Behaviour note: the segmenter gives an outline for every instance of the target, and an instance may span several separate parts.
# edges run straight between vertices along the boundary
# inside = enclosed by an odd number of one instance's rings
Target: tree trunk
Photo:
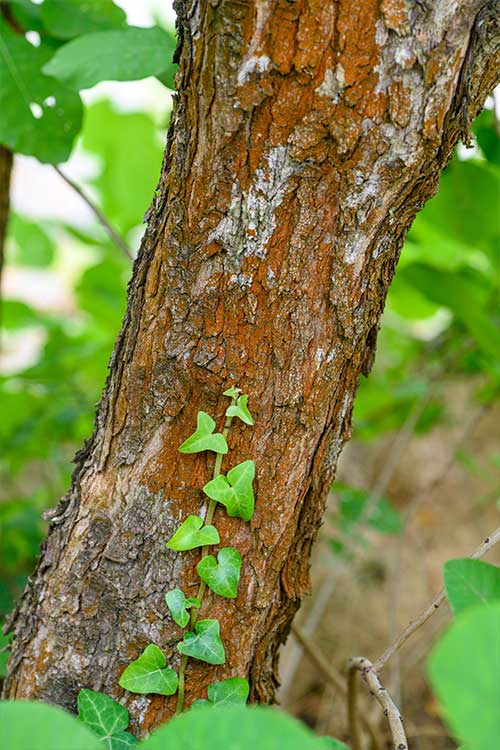
[[[249,525],[216,511],[221,544],[239,548],[244,561],[237,601],[206,595],[200,616],[219,618],[228,661],[220,668],[190,660],[186,675],[188,704],[214,680],[237,675],[250,677],[253,701],[272,702],[277,684],[277,653],[308,585],[309,559],[340,450],[349,436],[352,406],[360,374],[370,371],[381,312],[404,238],[415,214],[433,191],[456,142],[494,84],[499,40],[494,5],[474,0],[410,3],[405,0],[252,0],[186,0],[178,3],[180,41],[178,87],[161,178],[149,215],[149,223],[129,289],[128,308],[115,350],[93,437],[78,456],[72,487],[55,512],[39,563],[12,622],[15,635],[5,696],[43,699],[73,709],[78,689],[85,686],[123,698],[117,681],[124,668],[151,641],[163,647],[172,667],[180,661],[175,645],[182,635],[167,613],[163,595],[174,586],[194,595],[199,552],[173,553],[164,544],[182,519],[205,506],[201,489],[212,471],[212,455],[180,456],[178,446],[193,430],[199,408],[215,416],[221,425],[227,401],[221,391],[235,383],[249,393],[255,428],[230,428],[230,452],[222,471],[249,457],[256,461],[256,513]],[[143,734],[172,714],[174,701],[160,696],[125,696],[136,730]]]
[[[10,185],[13,162],[13,155],[11,151],[0,145],[0,291],[1,287],[2,274],[4,263],[4,246],[8,223],[10,202]],[[1,298],[1,290],[0,292],[0,300]]]

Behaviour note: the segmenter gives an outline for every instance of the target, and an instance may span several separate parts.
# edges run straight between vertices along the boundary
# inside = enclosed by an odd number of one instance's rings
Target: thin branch
[[[441,590],[416,619],[410,622],[409,624],[392,645],[388,647],[384,653],[374,662],[374,669],[378,672],[382,669],[389,660],[402,646],[434,613],[440,606],[445,598],[445,589]],[[491,535],[484,540],[475,552],[469,556],[473,559],[479,559],[500,541],[500,526]]]
[[[292,625],[291,630],[292,633],[303,648],[305,652],[326,681],[337,690],[345,697],[348,695],[348,687],[343,677],[327,660],[307,635],[297,625]],[[370,737],[374,750],[380,750],[383,745],[376,729],[366,716],[363,713],[360,718],[364,728]]]
[[[53,165],[55,170],[59,175],[83,200],[94,214],[112,241],[130,261],[133,257],[125,241],[114,229],[110,224],[106,217],[83,190],[83,189],[70,178],[57,166]]]
[[[359,671],[367,684],[370,690],[381,706],[385,715],[388,719],[392,736],[394,750],[408,750],[408,744],[400,711],[382,684],[373,664],[364,657],[354,657],[349,660],[348,668],[349,700],[348,704],[349,716],[349,724],[351,728],[351,736],[352,750],[361,750],[357,726],[358,716],[356,700],[357,696],[357,676]]]

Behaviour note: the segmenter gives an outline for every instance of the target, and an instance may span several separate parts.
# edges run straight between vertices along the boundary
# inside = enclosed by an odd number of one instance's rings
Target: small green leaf
[[[68,39],[102,29],[122,27],[126,25],[126,16],[123,10],[115,5],[111,0],[45,0],[41,7],[41,17],[47,30],[52,35],[59,38]]]
[[[472,606],[479,604],[488,604],[500,600],[500,568],[485,562],[467,558],[446,561],[444,568],[444,579],[446,594],[453,612],[455,615]]]
[[[254,425],[253,417],[247,407],[248,395],[243,395],[238,398],[236,405],[231,405],[227,408],[226,413],[226,417],[237,417],[245,423],[249,425]]]
[[[219,535],[216,528],[211,525],[203,526],[203,519],[195,515],[190,515],[183,523],[167,543],[167,548],[177,551],[184,551],[208,545],[218,544],[220,540]]]
[[[140,79],[160,74],[168,68],[174,49],[171,35],[158,27],[145,28],[128,27],[123,30],[102,31],[80,36],[61,47],[43,69],[46,74],[52,76],[78,90],[90,88],[101,81],[110,80],[124,81]]]
[[[0,143],[19,153],[34,156],[42,162],[56,163],[65,161],[70,154],[74,140],[80,129],[82,120],[82,104],[77,92],[43,73],[42,68],[54,52],[49,46],[43,43],[34,48],[22,35],[15,34],[0,18]]]
[[[175,589],[168,592],[165,597],[166,603],[172,617],[177,624],[181,627],[186,627],[189,621],[190,615],[187,610],[192,607],[199,608],[200,606],[200,602],[196,597],[186,598],[182,590],[178,589]]]
[[[208,687],[208,697],[210,702],[215,705],[232,704],[246,704],[249,694],[249,685],[247,679],[237,677],[213,683]]]
[[[222,395],[229,397],[236,400],[241,392],[241,389],[234,386],[233,386],[222,393],[224,394]]]
[[[235,548],[224,548],[219,550],[217,555],[217,559],[212,555],[205,556],[198,564],[197,571],[200,577],[214,593],[227,598],[236,598],[242,561],[240,553]]]
[[[197,427],[194,433],[182,443],[178,450],[182,453],[194,453],[206,450],[211,450],[217,453],[224,454],[228,453],[228,447],[224,435],[214,432],[216,426],[215,422],[209,415],[200,410],[197,417]]]
[[[241,518],[246,521],[250,520],[254,512],[254,497],[252,485],[255,474],[255,464],[251,459],[239,464],[229,471],[225,477],[222,473],[204,486],[203,490],[208,497],[219,502],[225,506],[229,516]]]
[[[137,745],[138,741],[134,736],[125,731],[129,723],[129,715],[127,709],[105,694],[86,689],[81,689],[78,696],[78,718],[97,734],[105,743],[108,750],[123,750]]]
[[[184,635],[184,640],[178,644],[179,651],[184,655],[212,664],[216,665],[225,663],[225,653],[223,645],[220,638],[220,629],[219,622],[214,619],[199,620],[195,626],[195,633],[189,632]]]
[[[145,694],[153,693],[163,695],[172,695],[177,691],[178,677],[175,671],[166,667],[166,659],[162,651],[154,644],[149,644],[139,658],[133,662],[125,669],[120,678],[119,685],[130,692]]]

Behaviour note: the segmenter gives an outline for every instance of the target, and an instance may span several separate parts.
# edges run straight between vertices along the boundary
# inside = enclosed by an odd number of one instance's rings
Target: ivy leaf
[[[500,601],[500,568],[485,562],[467,558],[446,561],[444,568],[444,579],[446,594],[453,612],[456,615],[467,608],[480,604],[487,605],[496,601]]]
[[[127,709],[105,694],[86,689],[81,689],[78,696],[78,718],[96,733],[108,750],[125,750],[138,744],[138,740],[131,734],[125,731],[129,723],[129,715]]]
[[[122,9],[116,6],[112,0],[44,0],[40,10],[41,18],[48,32],[53,36],[64,39],[70,39],[74,37],[103,29],[121,27],[126,25],[126,15]]]
[[[248,395],[243,395],[238,398],[237,403],[229,406],[226,411],[226,417],[237,417],[245,423],[249,425],[253,425],[254,423],[253,417],[247,407]]]
[[[122,30],[101,31],[80,36],[59,48],[48,64],[44,68],[44,72],[79,90],[91,88],[100,81],[109,80],[123,81],[136,80],[160,74],[170,67],[170,59],[174,51],[172,36],[159,27],[144,28],[130,27]]]
[[[213,434],[216,426],[215,422],[209,415],[200,410],[197,417],[197,427],[194,433],[182,443],[179,448],[179,452],[184,453],[194,453],[206,450],[211,450],[217,453],[224,454],[228,453],[228,447],[224,435],[217,433]]]
[[[227,477],[221,474],[204,486],[203,490],[208,497],[219,502],[225,506],[230,517],[241,517],[245,521],[249,521],[254,512],[254,497],[252,485],[255,474],[255,464],[251,459],[237,465],[227,473]]]
[[[166,659],[162,651],[154,644],[149,644],[139,658],[133,662],[125,669],[120,678],[119,685],[130,692],[145,694],[153,693],[163,695],[172,695],[177,691],[178,677],[175,671],[166,667]]]
[[[211,525],[203,526],[203,519],[195,515],[190,515],[183,523],[167,543],[167,548],[177,551],[184,551],[208,545],[218,544],[220,540],[217,529]]]
[[[82,117],[82,105],[78,93],[44,74],[41,69],[53,54],[53,49],[43,44],[36,48],[21,35],[14,34],[0,18],[0,139],[0,143],[16,152],[33,156],[46,163],[62,163],[69,157],[74,140],[81,127]]]
[[[249,685],[247,679],[236,677],[211,684],[208,688],[208,697],[210,702],[215,705],[232,704],[246,704],[249,693]]]
[[[198,564],[197,571],[200,577],[214,593],[227,598],[235,598],[237,594],[242,559],[239,551],[231,547],[220,549],[217,555],[217,559],[212,555],[205,556]]]
[[[192,607],[200,608],[200,602],[196,597],[186,598],[183,591],[179,589],[175,589],[168,592],[165,597],[166,603],[172,617],[177,624],[181,627],[186,627],[189,621],[190,615],[187,610]]]
[[[237,399],[240,393],[241,393],[241,389],[237,387],[233,386],[222,393],[224,395],[233,399]]]
[[[223,645],[220,638],[220,629],[219,622],[214,619],[199,620],[195,626],[195,633],[191,632],[186,633],[182,642],[178,643],[178,649],[182,654],[211,664],[218,665],[225,663],[225,653]]]

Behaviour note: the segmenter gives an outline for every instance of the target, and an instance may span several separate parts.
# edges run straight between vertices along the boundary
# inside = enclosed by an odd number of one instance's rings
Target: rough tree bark
[[[499,38],[495,5],[478,0],[411,2],[404,0],[184,0],[178,2],[180,40],[178,86],[162,174],[129,290],[128,308],[111,363],[107,387],[98,410],[94,435],[78,457],[72,487],[55,512],[37,569],[11,622],[15,635],[5,696],[43,699],[73,709],[78,688],[86,686],[123,698],[117,681],[122,670],[151,640],[161,646],[175,667],[180,631],[167,616],[163,594],[174,586],[195,593],[197,553],[167,552],[165,542],[186,515],[201,512],[205,502],[200,490],[213,468],[210,456],[180,456],[176,448],[192,431],[200,408],[222,419],[227,400],[220,393],[233,383],[249,394],[256,427],[230,430],[230,457],[222,467],[253,457],[257,468],[257,506],[250,525],[216,511],[222,544],[238,547],[245,561],[237,601],[206,596],[201,615],[219,618],[228,659],[226,666],[214,668],[191,660],[187,672],[187,704],[212,681],[234,675],[250,676],[253,701],[272,702],[277,682],[277,650],[308,587],[309,556],[342,445],[349,437],[352,406],[360,374],[370,371],[381,311],[405,235],[417,211],[432,194],[454,146],[496,82]],[[125,699],[139,734],[171,716],[174,700],[127,695]]]

